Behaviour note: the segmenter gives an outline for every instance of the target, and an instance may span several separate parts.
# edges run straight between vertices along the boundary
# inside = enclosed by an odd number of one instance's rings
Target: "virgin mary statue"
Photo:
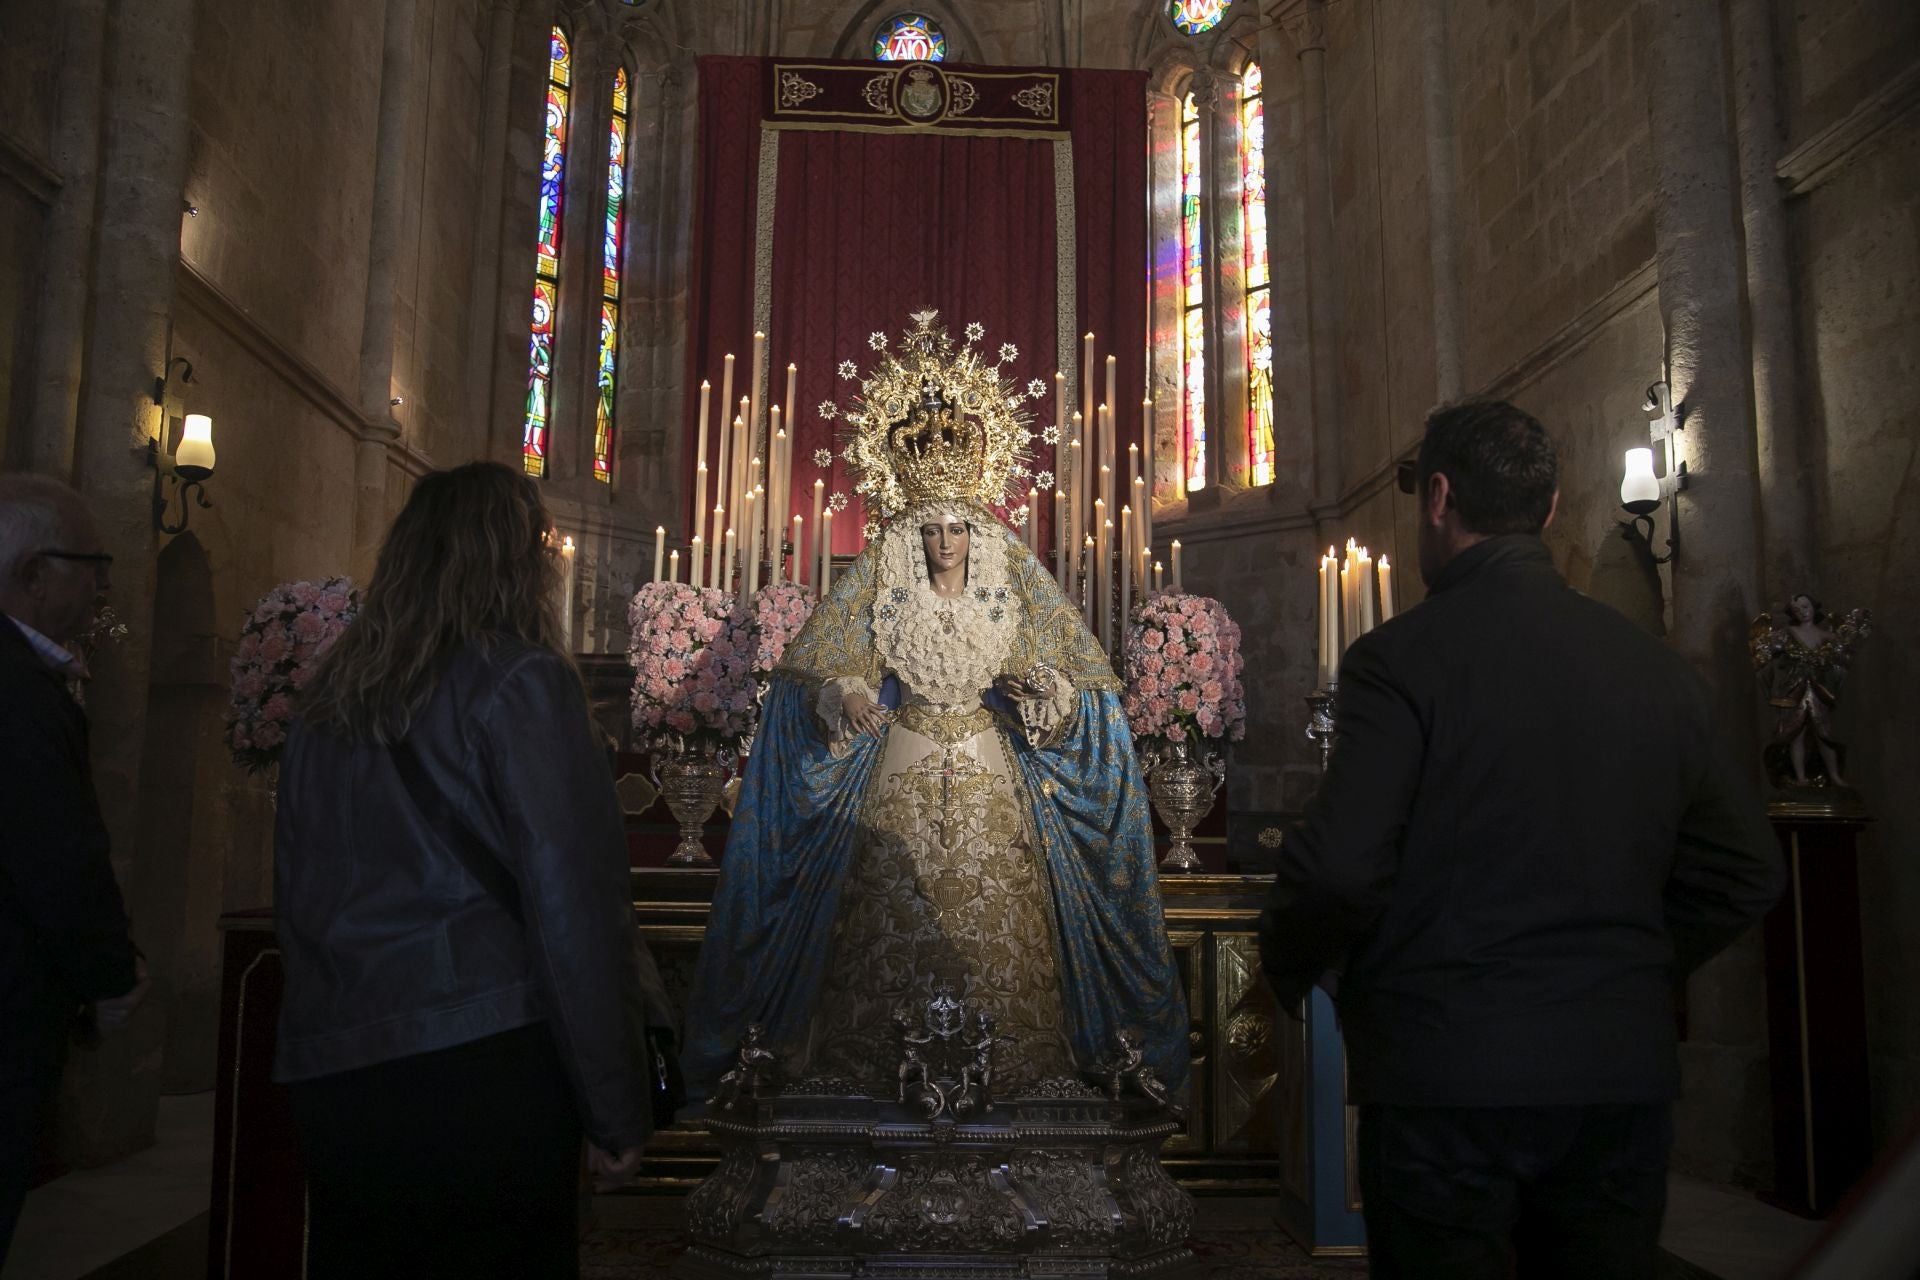
[[[946,992],[993,1019],[997,1094],[1096,1069],[1130,1031],[1169,1092],[1185,1092],[1188,1020],[1157,892],[1147,804],[1113,668],[1045,568],[992,512],[1028,439],[1017,396],[969,344],[959,348],[925,311],[896,349],[882,358],[852,413],[849,455],[880,526],[790,646],[771,683],[738,801],[688,1008],[687,1081],[703,1097],[733,1060],[751,1025],[790,1076],[824,1079],[876,1096],[895,1087],[900,1041],[895,1016]]]

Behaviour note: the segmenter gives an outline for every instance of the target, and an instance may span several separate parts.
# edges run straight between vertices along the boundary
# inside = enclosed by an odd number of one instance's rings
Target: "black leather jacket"
[[[628,862],[619,807],[576,672],[557,654],[505,639],[455,655],[407,736],[422,771],[514,878],[524,924],[466,868],[452,834],[436,829],[414,804],[388,749],[295,725],[282,759],[275,843],[276,926],[286,974],[275,1066],[275,1079],[290,1083],[472,1041],[541,1020],[550,1022],[590,1139],[614,1152],[643,1142],[652,1128],[643,1021],[665,1025],[657,975],[632,922]]]

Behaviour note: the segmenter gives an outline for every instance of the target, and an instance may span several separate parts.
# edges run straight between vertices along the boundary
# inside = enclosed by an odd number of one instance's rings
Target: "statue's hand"
[[[865,695],[855,692],[847,695],[842,704],[843,715],[855,732],[861,734],[876,733],[886,726],[888,719],[886,711]]]
[[[994,688],[1009,699],[1032,699],[1045,696],[1024,678],[1010,674],[1003,674],[995,677]]]

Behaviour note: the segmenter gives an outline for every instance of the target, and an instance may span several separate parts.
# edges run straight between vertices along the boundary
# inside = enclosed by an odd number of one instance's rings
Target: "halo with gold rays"
[[[949,497],[978,502],[1014,525],[1025,517],[1024,505],[1011,511],[1006,502],[1011,483],[1029,474],[1026,464],[1030,416],[1021,406],[1026,396],[1001,370],[1019,357],[1014,343],[1001,343],[993,359],[978,345],[986,336],[980,324],[968,324],[959,343],[939,323],[939,311],[925,308],[910,314],[911,325],[895,343],[880,331],[870,335],[869,346],[882,355],[865,377],[844,418],[849,427],[843,456],[859,478],[854,488],[865,497],[867,538],[908,505],[888,452],[887,431],[920,402],[923,384],[930,382],[984,434],[983,463],[979,475]]]

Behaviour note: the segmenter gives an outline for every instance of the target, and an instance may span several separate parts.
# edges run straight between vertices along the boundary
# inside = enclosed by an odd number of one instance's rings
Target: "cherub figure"
[[[926,1060],[920,1050],[933,1039],[932,1033],[916,1028],[908,1008],[903,1007],[895,1010],[893,1019],[902,1041],[902,1058],[898,1068],[898,1102],[907,1104],[909,1087],[918,1086],[923,1091],[931,1086],[928,1076]]]
[[[991,1088],[993,1076],[993,1053],[995,1046],[1001,1043],[1011,1043],[1013,1038],[996,1034],[996,1021],[990,1013],[982,1012],[976,1016],[975,1037],[966,1043],[973,1052],[973,1058],[963,1067],[960,1092],[964,1095],[969,1087],[978,1087],[983,1112],[993,1111]]]
[[[1173,1101],[1168,1091],[1155,1070],[1145,1059],[1141,1036],[1135,1030],[1127,1029],[1117,1034],[1118,1049],[1095,1073],[1111,1099],[1118,1102],[1128,1089],[1145,1097],[1161,1106],[1177,1119],[1185,1119],[1185,1109]]]
[[[750,1099],[762,1085],[771,1083],[778,1073],[777,1055],[764,1045],[764,1025],[756,1022],[749,1024],[739,1047],[736,1065],[720,1077],[714,1095],[708,1099],[709,1104],[723,1110],[732,1110],[744,1099]]]
[[[1847,786],[1841,770],[1845,747],[1833,736],[1831,715],[1859,642],[1872,631],[1871,612],[1857,608],[1836,621],[1813,596],[1803,592],[1790,597],[1781,615],[1764,614],[1754,620],[1751,642],[1752,660],[1774,716],[1774,729],[1765,754],[1770,777],[1779,786]],[[1810,740],[1817,754],[1816,772],[1809,774],[1808,748]]]

